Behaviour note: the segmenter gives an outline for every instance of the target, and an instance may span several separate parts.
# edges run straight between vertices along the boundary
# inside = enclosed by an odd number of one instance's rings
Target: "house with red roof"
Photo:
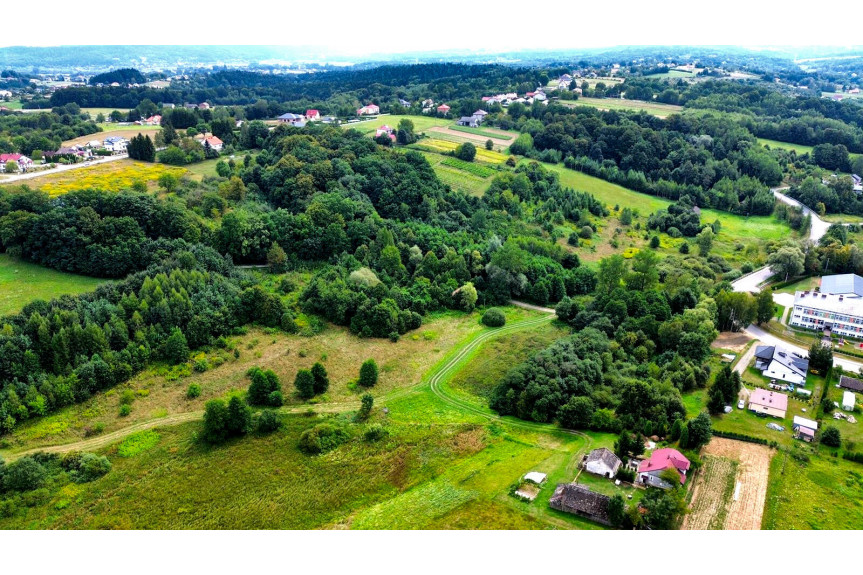
[[[677,472],[680,478],[680,483],[684,484],[686,480],[686,473],[690,467],[690,461],[678,451],[672,448],[664,448],[653,451],[649,458],[643,461],[639,464],[637,477],[639,482],[645,485],[666,489],[672,487],[672,485],[660,477],[666,470],[671,469]]]
[[[159,125],[161,124],[162,116],[160,115],[154,115],[150,117],[143,120],[143,124],[146,125]]]
[[[368,115],[376,115],[380,113],[380,109],[377,105],[373,104],[369,104],[362,107],[357,110],[357,116]]]
[[[446,114],[450,111],[451,108],[447,105],[446,104],[442,104],[437,107],[437,110],[439,113]]]
[[[223,141],[219,138],[213,135],[205,136],[201,141],[201,145],[206,147],[207,143],[211,149],[215,151],[221,151],[223,148]]]
[[[779,418],[784,419],[786,415],[788,407],[788,396],[784,394],[757,388],[752,391],[749,398],[749,410],[757,414],[764,414]]]
[[[391,140],[395,142],[396,138],[395,129],[385,124],[380,127],[376,130],[375,137],[376,138],[382,135],[388,135]]]
[[[318,110],[314,109],[308,109],[305,113],[305,117],[307,121],[315,121],[320,120],[320,114]]]
[[[33,166],[33,162],[30,158],[19,153],[12,153],[8,154],[0,154],[0,172],[5,171],[7,163],[14,162],[18,165],[18,171],[25,171]]]

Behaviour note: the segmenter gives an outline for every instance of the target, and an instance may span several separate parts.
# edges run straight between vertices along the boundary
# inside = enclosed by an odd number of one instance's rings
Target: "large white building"
[[[863,299],[854,295],[838,294],[809,291],[797,291],[795,295],[794,306],[788,323],[793,326],[822,331],[828,330],[832,333],[842,336],[863,339]]]

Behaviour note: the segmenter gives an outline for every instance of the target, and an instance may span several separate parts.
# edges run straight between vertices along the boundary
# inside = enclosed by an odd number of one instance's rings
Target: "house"
[[[557,510],[578,515],[606,525],[610,524],[608,509],[610,499],[608,496],[591,491],[588,487],[577,484],[558,484],[549,502],[550,507]]]
[[[377,129],[375,134],[375,138],[376,138],[382,135],[387,135],[392,141],[396,141],[395,129],[387,125],[383,125]]]
[[[436,109],[438,113],[445,114],[449,113],[450,109],[451,109],[448,105],[444,104],[440,104]]]
[[[201,103],[196,107],[200,110],[206,110],[210,109],[211,106],[206,102],[202,102],[204,103]]]
[[[107,150],[113,153],[125,153],[127,146],[127,141],[121,137],[117,136],[110,136],[103,141],[103,147]]]
[[[672,448],[661,448],[653,451],[648,459],[641,462],[638,467],[637,476],[639,481],[643,484],[664,489],[672,487],[673,486],[660,477],[664,471],[671,469],[676,471],[680,478],[680,483],[684,485],[686,478],[686,473],[690,467],[690,461],[678,451]]]
[[[570,74],[566,74],[561,75],[558,80],[560,82],[564,82],[568,83],[572,82],[573,78]]]
[[[321,121],[326,124],[338,124],[339,122],[338,118],[334,116],[325,116],[321,118]]]
[[[485,117],[490,113],[486,111],[487,110],[479,109],[473,113],[472,116],[481,118],[480,119],[480,121],[484,121]]]
[[[160,125],[161,123],[162,116],[160,115],[154,115],[142,121],[143,125]]]
[[[457,125],[461,126],[465,126],[475,128],[479,127],[480,123],[474,115],[470,117],[462,117],[457,121]]]
[[[843,392],[843,397],[841,405],[843,410],[848,411],[854,411],[855,405],[855,393],[848,391]]]
[[[161,106],[164,109],[175,109],[175,104],[171,103],[162,103]]]
[[[15,162],[18,166],[18,170],[22,172],[27,171],[28,169],[33,167],[33,161],[28,157],[18,153],[11,154],[0,154],[0,165],[4,169],[0,171],[4,171],[8,162]]]
[[[315,121],[320,120],[321,117],[319,111],[315,109],[308,109],[305,113],[305,117],[307,121]]]
[[[435,102],[431,99],[426,99],[422,101],[421,105],[424,110],[430,109],[434,106]]]
[[[797,385],[805,385],[808,368],[809,360],[801,357],[800,355],[778,346],[757,346],[755,353],[755,368],[762,371],[763,376],[773,379],[779,379]]]
[[[855,291],[851,291],[849,295],[824,292],[822,288],[822,292],[799,291],[795,293],[794,305],[789,320],[790,325],[814,330],[834,333],[844,337],[863,339],[863,299]],[[828,284],[828,289],[849,290],[859,290],[858,286],[852,285],[858,281],[854,280],[844,285],[833,282]]]
[[[785,418],[788,407],[788,396],[780,393],[758,388],[753,390],[750,395],[748,409],[753,412],[759,414],[764,414],[779,418]]]
[[[839,379],[839,387],[842,389],[850,390],[854,392],[863,392],[863,380],[858,379],[843,375]]]
[[[278,117],[277,120],[282,123],[289,123],[295,125],[300,122],[304,121],[305,117],[302,115],[290,113],[285,113]]]
[[[403,107],[408,108],[412,105],[411,104],[410,102],[400,98],[398,100],[399,104]]]
[[[798,416],[794,416],[793,421],[792,428],[795,433],[796,438],[811,442],[814,438],[818,427],[818,423],[812,420]]]
[[[201,145],[205,147],[209,144],[209,148],[217,152],[223,150],[223,141],[219,138],[213,135],[206,135],[201,141]]]
[[[822,276],[820,284],[820,293],[825,294],[842,295],[846,298],[856,298],[863,297],[863,278],[855,274],[839,274],[837,275]]]
[[[538,91],[533,95],[533,99],[536,101],[545,101],[547,100],[547,96],[542,91]]]
[[[198,105],[193,103],[186,103],[183,105],[185,109],[188,109],[193,110],[198,108]]]
[[[584,464],[584,468],[587,472],[605,477],[610,479],[615,477],[622,463],[620,459],[610,450],[604,447],[592,450],[586,457]]]
[[[380,113],[380,109],[377,105],[373,104],[369,104],[364,106],[357,110],[357,116],[368,115],[376,115]]]

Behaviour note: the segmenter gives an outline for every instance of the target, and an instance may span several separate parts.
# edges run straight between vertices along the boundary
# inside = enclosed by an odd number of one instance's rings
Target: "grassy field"
[[[139,181],[145,183],[151,190],[156,189],[158,177],[165,173],[171,173],[180,178],[188,172],[186,168],[140,162],[128,159],[124,159],[90,166],[79,169],[53,173],[27,180],[23,182],[32,188],[38,188],[54,196],[62,195],[71,191],[92,188],[113,191],[117,191],[131,187],[134,182]]]
[[[670,70],[664,73],[652,74],[645,77],[652,79],[694,79],[697,77],[694,73],[686,71],[680,70]]]
[[[863,499],[863,466],[834,457],[814,452],[812,447],[798,442],[788,452],[776,454],[771,463],[768,490],[762,529],[788,530],[793,529],[859,529],[863,522],[863,507],[860,503]]]
[[[0,100],[0,106],[8,108],[11,110],[18,110],[22,109],[23,105],[20,99],[13,99],[7,102]]]
[[[449,134],[435,133],[434,137],[422,139],[410,147],[426,151],[438,153],[446,153],[454,151],[464,140],[450,139]],[[505,162],[508,156],[496,151],[490,151],[478,146],[476,152],[475,161],[488,163],[497,165]]]
[[[104,140],[106,134],[122,137],[126,139],[130,139],[140,133],[149,134],[152,138],[155,132],[161,130],[161,126],[139,126],[129,125],[123,126],[116,124],[99,124],[103,128],[102,132],[82,136],[63,142],[63,146],[83,145],[94,140]]]
[[[813,290],[820,285],[820,277],[812,276],[800,280],[782,288],[775,290],[775,293],[786,293],[793,294],[797,291]]]
[[[785,149],[790,151],[794,151],[799,155],[811,153],[814,147],[809,146],[784,142],[762,138],[758,138],[758,143],[771,148]]]
[[[419,134],[431,127],[440,126],[448,126],[454,124],[453,120],[428,116],[397,115],[383,114],[372,120],[365,120],[355,123],[345,123],[340,126],[346,129],[353,129],[365,134],[372,134],[383,125],[387,125],[397,130],[399,122],[403,119],[410,119],[414,124],[415,132]]]
[[[603,110],[625,110],[644,111],[655,116],[664,118],[672,114],[681,112],[684,108],[680,106],[660,103],[635,100],[630,100],[615,98],[594,98],[582,97],[575,101],[562,101],[558,102],[571,107],[578,106],[588,106],[597,108]]]
[[[472,128],[467,126],[451,125],[449,128],[456,131],[468,133],[490,138],[509,140],[513,140],[518,134],[517,132],[509,132],[487,128]]]
[[[37,299],[50,300],[65,294],[77,294],[94,290],[96,286],[105,281],[100,279],[61,272],[24,261],[14,260],[5,254],[0,254],[0,317],[20,311],[26,304]]]

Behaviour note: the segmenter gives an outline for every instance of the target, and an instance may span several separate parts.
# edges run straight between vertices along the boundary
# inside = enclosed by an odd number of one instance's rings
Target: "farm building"
[[[672,448],[664,448],[655,450],[650,457],[639,464],[638,471],[638,479],[643,484],[666,489],[672,486],[660,477],[663,472],[669,469],[676,470],[680,478],[680,483],[684,484],[686,480],[686,473],[690,467],[690,461],[678,451]]]
[[[608,496],[591,491],[588,487],[576,484],[558,484],[549,502],[550,507],[557,510],[582,516],[592,520],[606,525],[610,523],[608,515],[608,505],[610,500]]]
[[[863,297],[863,277],[853,274],[837,274],[837,275],[822,276],[820,286],[820,293],[826,294],[841,295],[847,298],[856,298]]]
[[[842,404],[842,409],[846,411],[853,411],[855,407],[855,394],[849,391],[844,391],[841,406]]]
[[[535,484],[540,485],[546,481],[547,475],[541,472],[532,471],[528,473],[524,476],[524,480]]]
[[[377,105],[373,104],[369,104],[362,107],[357,110],[357,116],[368,115],[376,115],[380,113],[380,109]]]
[[[473,116],[469,117],[462,117],[457,121],[457,125],[461,126],[465,126],[475,128],[479,127],[480,122],[477,117]]]
[[[779,418],[784,418],[786,414],[788,406],[788,396],[783,394],[763,389],[754,389],[749,398],[749,410],[756,413],[761,413]]]
[[[805,385],[809,361],[799,355],[778,346],[757,346],[755,354],[755,368],[761,370],[763,376],[773,379],[777,379],[798,385]]]
[[[818,427],[818,423],[812,420],[798,416],[794,416],[793,421],[792,428],[795,433],[796,438],[811,442],[814,438]]]
[[[14,162],[18,165],[18,171],[25,171],[33,166],[33,161],[28,157],[22,154],[16,153],[11,154],[0,154],[0,166],[5,170],[7,163]]]
[[[620,459],[610,450],[605,447],[593,450],[585,457],[584,468],[587,472],[609,478],[615,477],[622,463]]]
[[[843,389],[849,390],[855,392],[863,392],[863,380],[858,379],[843,375],[840,378],[839,383],[839,387]]]

